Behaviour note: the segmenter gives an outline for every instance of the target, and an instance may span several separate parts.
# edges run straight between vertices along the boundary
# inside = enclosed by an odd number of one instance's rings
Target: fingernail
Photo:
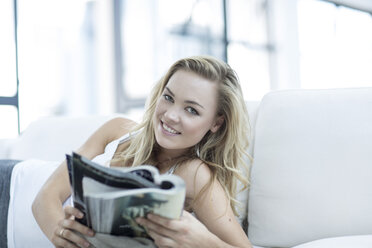
[[[88,233],[89,236],[94,236],[94,232],[91,230],[89,230]]]
[[[83,213],[79,212],[77,217],[80,218],[82,218],[84,216]]]
[[[84,247],[89,247],[90,245],[90,243],[88,242],[84,242]]]

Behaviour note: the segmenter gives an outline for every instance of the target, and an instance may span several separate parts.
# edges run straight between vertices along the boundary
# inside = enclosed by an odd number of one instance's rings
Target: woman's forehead
[[[193,72],[180,70],[173,74],[165,88],[165,90],[170,91],[174,94],[175,97],[184,98],[184,100],[198,101],[207,105],[215,105],[217,100],[217,83],[207,79]]]

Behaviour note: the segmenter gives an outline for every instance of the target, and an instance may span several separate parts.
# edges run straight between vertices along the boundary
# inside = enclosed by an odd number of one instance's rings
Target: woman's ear
[[[220,127],[221,127],[224,122],[224,116],[220,115],[222,116],[217,117],[215,121],[210,130],[210,131],[214,133],[217,132]]]

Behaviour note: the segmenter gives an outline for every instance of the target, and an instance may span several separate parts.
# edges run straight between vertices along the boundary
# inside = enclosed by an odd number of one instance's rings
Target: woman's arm
[[[156,243],[159,247],[245,247],[249,248],[252,247],[246,235],[237,221],[234,215],[222,186],[218,182],[214,182],[207,192],[202,193],[196,202],[191,206],[198,219],[184,211],[184,215],[178,220],[171,220],[157,216],[149,215],[147,219],[139,219],[139,223],[145,226],[150,230],[150,234],[154,239]],[[209,167],[199,161],[195,161],[192,163],[179,167],[176,173],[184,179],[187,187],[187,198],[191,199],[195,199],[195,197],[207,183],[212,175]]]
[[[80,218],[82,217],[77,209],[70,207],[62,208],[63,202],[69,197],[71,193],[66,161],[64,161],[49,178],[38,193],[32,205],[32,210],[35,218],[41,229],[52,243],[63,248],[69,242],[68,239],[73,243],[84,245],[85,240],[71,232],[74,230],[86,235],[90,235],[90,229],[73,220],[75,217]],[[98,155],[103,153],[106,145],[113,140],[118,138],[127,133],[134,124],[132,121],[121,118],[116,118],[107,122],[102,126],[84,143],[82,147],[78,149],[77,153],[91,159]]]
[[[208,229],[208,230],[214,234],[222,241],[233,246],[240,247],[251,247],[251,245],[246,234],[238,222],[234,214],[227,196],[220,183],[216,180],[210,188],[199,196],[196,200],[196,202],[191,206],[196,216]],[[209,181],[211,176],[211,172],[208,166],[204,163],[200,164],[195,163],[192,168],[192,172],[188,174],[186,166],[183,168],[187,174],[189,183],[192,185],[190,191],[194,200],[196,196]],[[191,178],[194,183],[191,183]],[[220,247],[226,247],[225,245]]]

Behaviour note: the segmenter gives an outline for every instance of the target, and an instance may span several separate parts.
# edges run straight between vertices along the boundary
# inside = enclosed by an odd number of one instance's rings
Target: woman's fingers
[[[66,231],[75,231],[84,235],[90,236],[94,236],[94,232],[91,229],[84,225],[74,220],[70,219],[63,219],[62,221],[61,219],[59,226],[62,228],[66,229]],[[64,236],[65,238],[65,235]]]
[[[74,244],[76,244],[80,246],[81,247],[89,247],[90,245],[90,243],[81,236],[79,235],[75,232],[70,229],[65,228],[61,228],[57,235],[60,237],[65,244],[66,245],[71,245],[66,247],[75,247]]]
[[[172,237],[172,238],[176,236],[177,232],[182,232],[183,230],[182,225],[179,224],[177,220],[172,220],[158,216],[154,215],[148,215],[147,218],[137,218],[136,221],[141,225],[145,226],[146,230],[150,233],[154,233],[167,237]]]
[[[72,217],[72,216],[76,218],[81,219],[83,217],[83,213],[78,210],[78,209],[71,206],[67,206],[64,208],[65,218],[67,219]]]
[[[154,222],[163,227],[167,229],[174,230],[178,230],[181,228],[182,224],[176,219],[170,219],[153,214],[148,214],[147,217],[150,221]]]
[[[74,230],[82,234],[89,236],[94,236],[94,234],[93,230],[92,230],[86,226],[74,220],[74,218],[71,218],[72,216],[80,219],[81,218],[83,217],[83,213],[82,213],[77,209],[73,207],[69,206],[68,206],[64,208],[65,215],[65,219],[60,222],[60,226],[64,228]]]
[[[171,239],[167,237],[162,236],[151,230],[149,230],[148,233],[154,240],[155,244],[160,248],[165,247],[175,247],[176,245],[176,243]]]
[[[59,248],[79,248],[78,246],[73,243],[69,241],[63,237],[65,232],[64,229],[58,228],[57,228],[54,233],[54,235],[51,240],[54,245]]]
[[[145,226],[146,229],[148,234],[152,237],[155,243],[159,248],[166,247],[176,247],[176,242],[171,238],[175,236],[176,232],[167,228],[162,225],[166,223],[162,220],[162,224],[156,223],[153,217],[151,221],[148,215],[148,219],[142,218],[137,218],[136,221],[141,225]],[[164,218],[158,217],[162,219]],[[157,219],[156,216],[155,219]]]
[[[85,239],[83,235],[94,236],[94,232],[86,226],[76,221],[75,218],[82,218],[83,214],[77,209],[68,205],[64,210],[65,218],[59,221],[58,225],[55,230],[52,239],[53,244],[57,247],[79,248],[80,247],[89,247],[90,243]]]

